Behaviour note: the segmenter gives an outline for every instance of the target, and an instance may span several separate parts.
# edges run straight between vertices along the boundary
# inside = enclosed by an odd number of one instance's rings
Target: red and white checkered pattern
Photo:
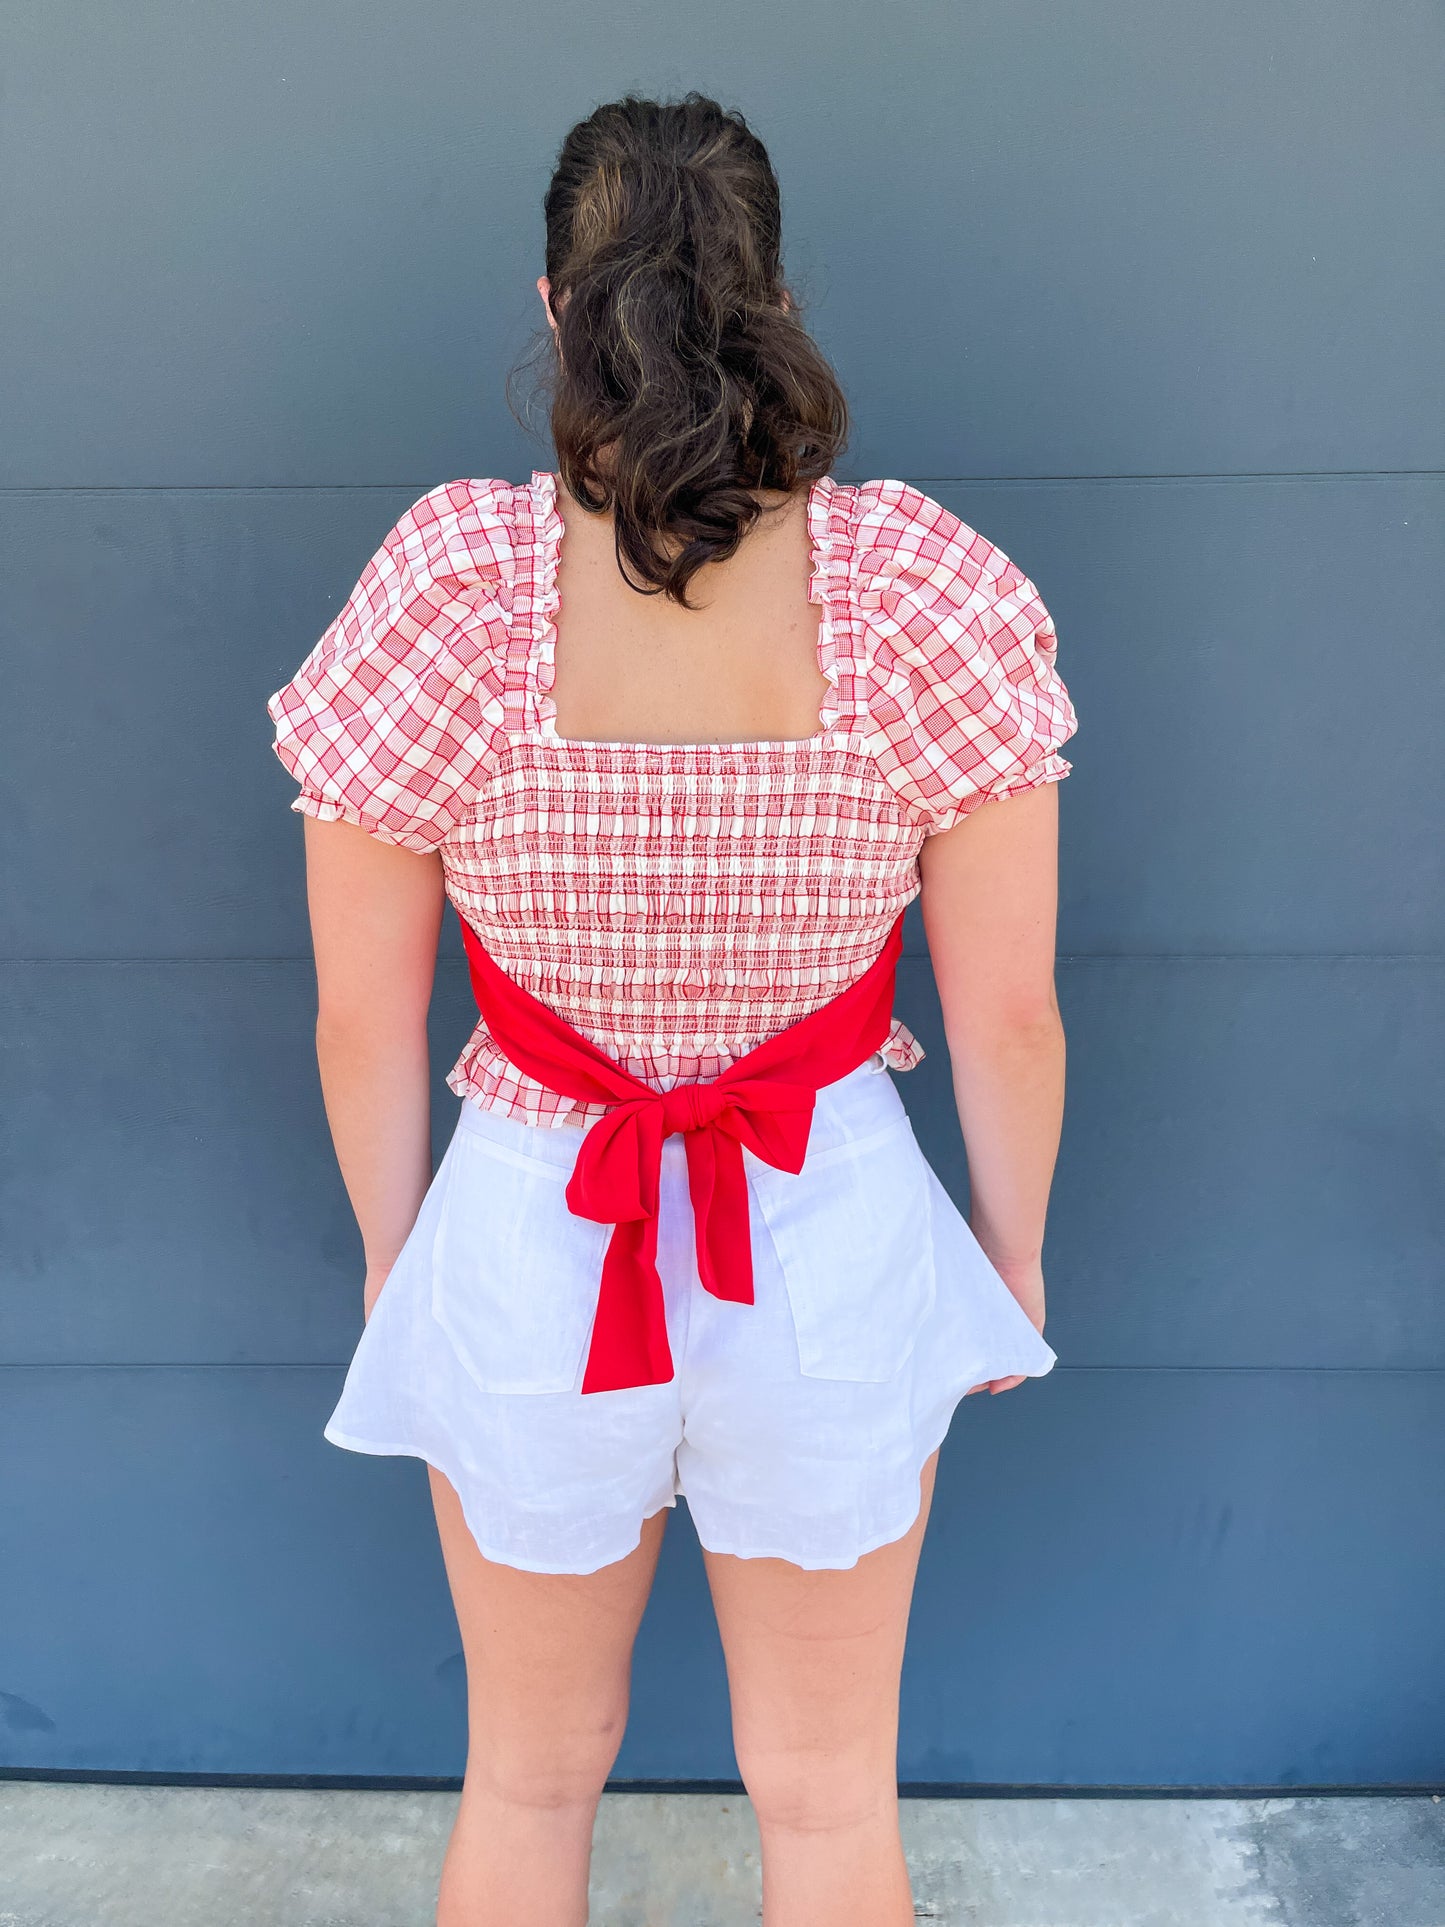
[[[921,843],[984,803],[1068,774],[1058,750],[1077,724],[1057,668],[1054,626],[1034,587],[999,550],[932,499],[898,481],[814,484],[807,503],[813,562],[809,594],[820,607],[819,657],[828,685],[817,735],[797,741],[679,745],[583,743],[558,737],[552,698],[561,518],[554,475],[537,472],[522,486],[487,479],[450,481],[428,492],[401,516],[293,680],[269,699],[277,755],[302,785],[292,807],[323,819],[344,818],[408,849],[441,852],[448,894],[503,968],[637,1076],[661,1088],[715,1076],[757,1043],[827,1001],[873,961],[897,912],[918,892]],[[603,1109],[567,1100],[515,1072],[480,1023],[446,1080],[453,1090],[531,1123],[587,1122]],[[924,1054],[906,1027],[896,1021],[883,1054],[900,1071]]]

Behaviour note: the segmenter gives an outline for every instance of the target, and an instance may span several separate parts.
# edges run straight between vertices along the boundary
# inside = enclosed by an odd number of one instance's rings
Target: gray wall
[[[438,480],[549,465],[505,413],[500,374],[530,333],[542,187],[569,122],[624,88],[713,90],[752,116],[784,179],[790,264],[857,406],[857,438],[839,474],[916,480],[1018,558],[1050,602],[1082,724],[1065,790],[1060,986],[1070,1038],[1070,1101],[1048,1249],[1055,1373],[1023,1391],[961,1407],[946,1451],[908,1656],[900,1769],[910,1783],[1289,1786],[1445,1780],[1441,1039],[1442,87],[1445,23],[1428,0],[1060,6],[1037,0],[498,6],[111,2],[9,11],[0,145],[5,603],[5,1266],[0,1383],[0,1757],[21,1769],[449,1776],[462,1764],[462,1673],[419,1465],[344,1455],[319,1436],[359,1326],[359,1247],[327,1141],[314,1066],[300,831],[262,706],[312,644],[401,508]],[[730,1777],[723,1680],[694,1541],[679,1517],[644,1632],[623,1777]],[[961,1155],[927,960],[915,921],[898,1006],[934,1049],[902,1087],[944,1178],[962,1196]],[[456,1109],[440,1083],[471,1013],[450,921],[434,1016],[439,1143]]]

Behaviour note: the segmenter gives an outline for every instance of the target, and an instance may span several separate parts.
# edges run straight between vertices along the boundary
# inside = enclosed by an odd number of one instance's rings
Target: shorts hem
[[[800,1559],[779,1548],[740,1547],[716,1543],[704,1535],[690,1501],[689,1507],[700,1542],[706,1551],[739,1558],[777,1558],[804,1571],[851,1570],[867,1554],[904,1537],[916,1521],[922,1504],[921,1481],[922,1470],[929,1457],[940,1448],[947,1436],[958,1408],[980,1380],[970,1379],[968,1384],[958,1391],[947,1405],[942,1423],[923,1436],[932,1440],[915,1454],[914,1494],[905,1519],[870,1537],[847,1559]],[[1056,1354],[1048,1364],[1024,1375],[1025,1379],[1047,1376],[1056,1363]],[[1005,1371],[992,1376],[1013,1376]]]
[[[344,1449],[372,1456],[403,1456],[415,1458],[431,1466],[449,1481],[457,1495],[465,1523],[482,1556],[492,1562],[519,1570],[546,1575],[585,1576],[617,1562],[636,1550],[641,1543],[643,1524],[658,1512],[676,1505],[676,1492],[640,1516],[632,1542],[620,1550],[583,1565],[543,1561],[522,1556],[495,1547],[479,1533],[469,1510],[463,1488],[464,1483],[440,1455],[425,1451],[413,1444],[403,1445],[364,1440],[328,1426],[322,1432],[327,1441]]]
[[[783,1550],[752,1547],[745,1551],[733,1546],[715,1544],[705,1537],[693,1512],[693,1520],[701,1545],[709,1552],[740,1558],[776,1558],[805,1571],[851,1570],[869,1553],[903,1538],[916,1522],[922,1505],[921,1478],[923,1468],[930,1456],[940,1448],[951,1426],[961,1396],[948,1411],[941,1428],[915,1459],[914,1494],[905,1519],[868,1538],[848,1559],[800,1559]]]
[[[483,1556],[496,1563],[539,1574],[584,1576],[625,1558],[641,1544],[642,1524],[662,1509],[675,1507],[678,1495],[688,1499],[689,1512],[702,1549],[724,1556],[778,1559],[804,1571],[852,1570],[866,1554],[903,1538],[917,1520],[922,1501],[920,1484],[923,1466],[945,1440],[959,1406],[981,1380],[970,1376],[943,1404],[943,1421],[922,1435],[928,1442],[914,1452],[913,1495],[904,1518],[871,1536],[846,1558],[799,1558],[782,1548],[722,1544],[704,1533],[685,1487],[674,1492],[640,1516],[631,1541],[616,1551],[583,1565],[531,1559],[498,1549],[479,1534],[467,1504],[462,1481],[442,1456],[411,1444],[394,1444],[362,1439],[328,1423],[322,1434],[333,1445],[372,1456],[410,1456],[431,1465],[449,1480],[456,1491],[466,1525]],[[1022,1374],[1025,1380],[1047,1376],[1055,1367],[1058,1355],[1052,1353],[1047,1363]],[[990,1376],[1014,1376],[1005,1370]]]

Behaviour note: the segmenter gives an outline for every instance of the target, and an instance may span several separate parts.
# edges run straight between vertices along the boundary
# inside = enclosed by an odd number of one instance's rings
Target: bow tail
[[[670,1382],[674,1372],[667,1332],[663,1291],[657,1264],[658,1218],[653,1215],[614,1223],[604,1255],[598,1299],[581,1391],[587,1393]]]
[[[696,1254],[700,1282],[715,1298],[750,1305],[754,1300],[749,1200],[742,1145],[726,1131],[707,1127],[685,1134],[690,1198],[694,1217]]]

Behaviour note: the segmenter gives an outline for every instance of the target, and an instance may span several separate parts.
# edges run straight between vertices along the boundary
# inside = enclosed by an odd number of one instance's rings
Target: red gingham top
[[[433,487],[400,517],[291,681],[268,698],[277,755],[302,787],[291,807],[324,820],[343,818],[410,850],[441,853],[447,894],[500,966],[630,1072],[659,1089],[714,1077],[765,1038],[817,1008],[861,975],[920,886],[917,858],[924,838],[957,823],[981,803],[1063,778],[1072,766],[1057,752],[1077,723],[1057,667],[1054,625],[1032,582],[996,547],[931,498],[901,481],[817,482],[809,489],[810,599],[820,607],[819,659],[828,687],[812,738],[689,745],[589,743],[558,737],[552,697],[560,517],[555,475],[535,471],[527,484],[466,477]],[[479,1023],[446,1080],[453,1091],[531,1123],[591,1122],[606,1106],[570,1101],[514,1069]],[[906,1071],[924,1052],[897,1019],[882,1049],[887,1064]]]

